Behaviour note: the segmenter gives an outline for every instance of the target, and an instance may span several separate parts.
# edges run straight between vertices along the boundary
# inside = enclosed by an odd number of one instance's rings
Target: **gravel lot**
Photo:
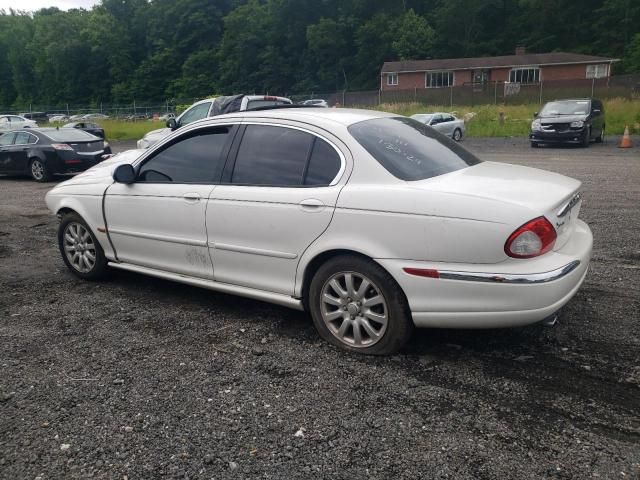
[[[57,220],[47,212],[42,198],[52,184],[37,184],[25,179],[0,177],[0,477],[10,479],[90,478],[139,479],[161,478],[528,479],[640,478],[640,148],[621,150],[610,144],[579,148],[530,149],[524,139],[468,139],[465,145],[485,159],[529,165],[563,173],[584,181],[585,196],[581,216],[591,225],[595,238],[593,264],[584,286],[562,312],[558,326],[485,331],[422,330],[402,354],[381,359],[346,354],[320,341],[307,314],[119,271],[102,283],[83,282],[68,273],[54,244]]]

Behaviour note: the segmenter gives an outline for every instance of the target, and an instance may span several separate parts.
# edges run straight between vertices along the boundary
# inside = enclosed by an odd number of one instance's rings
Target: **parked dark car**
[[[577,99],[557,100],[546,103],[540,112],[535,114],[529,137],[532,147],[537,147],[541,144],[573,143],[588,147],[592,139],[599,143],[603,142],[605,129],[605,114],[602,102],[596,99],[586,98],[584,99]]]
[[[36,181],[43,182],[50,180],[54,174],[83,171],[95,165],[111,154],[111,147],[102,139],[84,131],[71,128],[67,129],[43,128],[7,132],[0,136],[0,174],[29,175]]]
[[[73,128],[85,131],[101,138],[105,139],[105,133],[103,128],[99,125],[94,123],[88,122],[73,122],[65,124],[62,128]]]
[[[29,112],[25,113],[22,113],[19,115],[27,119],[42,123],[43,122],[47,122],[49,118],[46,112]]]

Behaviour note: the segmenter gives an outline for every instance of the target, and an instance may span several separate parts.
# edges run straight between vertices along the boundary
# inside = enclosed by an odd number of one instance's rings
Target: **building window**
[[[453,86],[454,82],[454,73],[450,71],[441,71],[437,72],[427,72],[425,75],[425,88],[433,88],[448,87]]]
[[[387,76],[387,85],[398,85],[398,74],[396,73],[388,73]]]
[[[510,70],[509,81],[513,83],[532,84],[539,83],[540,79],[540,69],[537,67],[529,67],[525,68],[517,68]]]
[[[596,64],[594,65],[586,65],[586,78],[590,79],[608,77],[608,64]]]

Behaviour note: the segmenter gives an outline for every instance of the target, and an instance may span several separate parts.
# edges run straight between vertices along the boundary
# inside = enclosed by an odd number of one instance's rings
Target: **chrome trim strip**
[[[110,228],[108,230],[109,234],[116,234],[133,237],[179,244],[203,247],[207,247],[207,243],[206,240],[198,240],[176,237],[154,234],[121,230]]]
[[[284,294],[275,293],[241,286],[217,282],[209,280],[148,268],[126,263],[109,262],[108,266],[160,278],[167,280],[179,282],[193,286],[254,299],[271,303],[299,310],[304,310],[301,300]]]
[[[473,272],[451,271],[445,271],[439,270],[439,279],[468,281],[509,284],[532,284],[552,282],[565,276],[577,268],[581,263],[578,259],[560,268],[548,272],[533,274],[504,274]]]
[[[104,149],[102,150],[91,152],[80,152],[76,151],[77,154],[82,155],[94,155],[99,154],[104,152]]]
[[[294,253],[275,251],[234,245],[217,243],[213,242],[209,242],[209,247],[220,250],[233,251],[231,252],[243,253],[266,256],[278,258],[291,259],[295,259],[298,255]]]
[[[563,206],[561,208],[557,213],[557,217],[562,217],[566,215],[581,199],[582,198],[582,194],[580,192],[575,195]]]

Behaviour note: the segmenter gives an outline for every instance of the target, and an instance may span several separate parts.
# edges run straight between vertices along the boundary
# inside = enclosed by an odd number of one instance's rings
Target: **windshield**
[[[457,143],[444,135],[414,119],[403,117],[389,117],[363,121],[351,125],[348,129],[351,134],[382,166],[397,178],[408,181],[423,180],[478,164],[480,160]]]
[[[590,108],[590,102],[587,100],[582,100],[578,101],[556,101],[547,103],[540,112],[540,116],[569,115],[588,115]]]

